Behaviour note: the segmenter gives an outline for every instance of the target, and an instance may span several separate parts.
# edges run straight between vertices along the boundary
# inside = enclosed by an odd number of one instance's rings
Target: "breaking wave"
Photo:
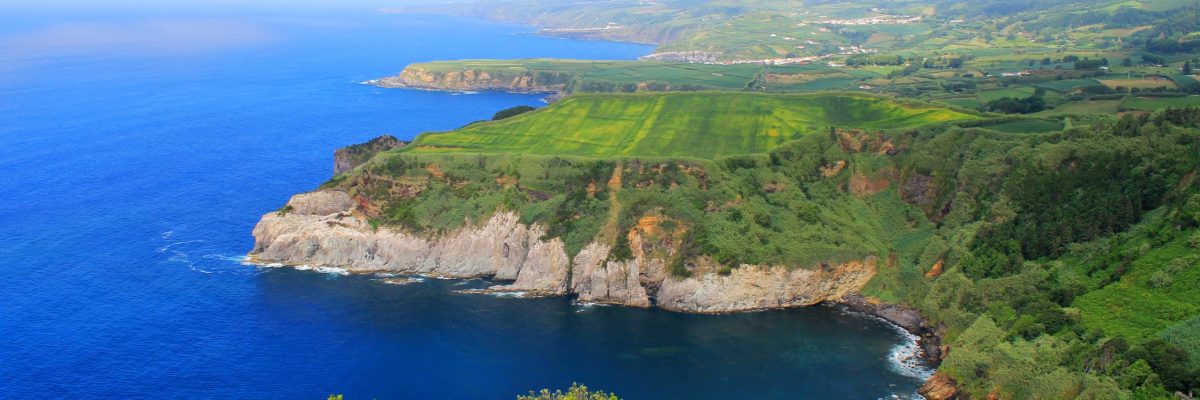
[[[155,249],[156,253],[160,254],[164,257],[158,263],[170,265],[181,265],[192,271],[204,274],[228,274],[251,275],[259,273],[258,270],[245,268],[248,263],[246,255],[232,255],[225,252],[215,244],[203,239],[177,240],[172,240],[177,234],[169,229],[158,236],[165,242]]]

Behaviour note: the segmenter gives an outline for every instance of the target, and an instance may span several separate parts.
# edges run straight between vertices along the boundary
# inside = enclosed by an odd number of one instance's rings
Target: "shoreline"
[[[384,89],[417,90],[431,92],[451,93],[460,94],[477,94],[483,92],[503,93],[507,94],[528,95],[544,95],[542,101],[548,103],[552,103],[567,96],[566,91],[548,90],[517,90],[510,88],[484,88],[462,89],[453,89],[430,86],[414,85],[405,83],[395,84],[384,84],[383,81],[392,77],[384,77],[360,82],[357,84],[371,86]]]
[[[591,301],[578,301],[578,294],[568,293],[559,294],[528,290],[507,290],[494,288],[516,280],[496,279],[493,275],[459,276],[425,273],[401,273],[385,270],[353,270],[345,267],[291,263],[258,261],[254,255],[247,255],[242,258],[241,264],[261,268],[289,268],[298,271],[345,276],[355,275],[379,278],[380,284],[399,285],[423,282],[427,279],[468,281],[473,280],[482,280],[490,284],[488,288],[452,290],[454,293],[513,298],[564,298],[574,305],[582,307],[607,306],[648,309],[653,308],[675,313],[705,315],[724,315],[797,309],[822,306],[837,308],[856,315],[882,322],[908,335],[909,343],[900,343],[898,347],[914,346],[914,355],[920,362],[919,367],[926,369],[916,376],[900,371],[895,372],[925,381],[931,378],[936,372],[943,355],[940,350],[941,335],[925,327],[929,321],[914,309],[906,306],[880,303],[872,307],[861,294],[852,294],[837,300],[820,302],[804,306],[767,307],[734,311],[709,312],[675,310],[659,307],[653,301],[649,307],[638,307],[617,302]],[[921,325],[915,327],[883,310],[903,309],[908,316],[914,314],[920,318]],[[896,348],[886,357],[899,369],[913,368],[907,362],[908,358],[896,358]],[[403,283],[387,282],[396,279],[408,281]]]
[[[945,348],[943,344],[944,333],[940,327],[930,326],[930,321],[916,309],[905,305],[873,302],[868,298],[856,292],[832,303],[845,307],[850,310],[881,319],[898,328],[916,337],[919,347],[919,356],[934,370],[939,366],[945,355]]]

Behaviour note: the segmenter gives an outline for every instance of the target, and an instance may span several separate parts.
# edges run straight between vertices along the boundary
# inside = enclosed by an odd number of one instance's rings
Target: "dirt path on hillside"
[[[619,198],[619,193],[622,187],[623,167],[623,163],[618,163],[615,167],[611,178],[607,183],[610,193],[609,197],[610,201],[610,208],[607,222],[602,232],[602,236],[609,246],[613,246],[616,242],[619,227],[621,206]]]

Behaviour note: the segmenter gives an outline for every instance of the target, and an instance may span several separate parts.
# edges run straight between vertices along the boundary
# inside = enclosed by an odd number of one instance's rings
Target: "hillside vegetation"
[[[813,268],[873,256],[885,261],[862,293],[882,301],[916,306],[938,326],[950,349],[940,370],[973,397],[1114,399],[1125,398],[1165,399],[1200,386],[1200,297],[1196,290],[1200,265],[1200,109],[1171,109],[1150,115],[1090,120],[1089,124],[1021,117],[987,119],[946,109],[861,96],[696,95],[578,96],[546,109],[447,133],[422,135],[411,147],[383,152],[364,165],[325,184],[354,194],[374,223],[415,232],[443,232],[481,222],[499,210],[517,211],[523,223],[544,223],[548,237],[562,238],[570,256],[592,241],[612,245],[614,260],[632,257],[627,232],[640,232],[647,239],[640,251],[667,260],[672,274],[727,273],[744,264]],[[721,140],[689,145],[681,154],[659,141],[603,142],[585,157],[562,155],[585,150],[555,136],[575,137],[580,131],[631,138],[688,132],[646,127],[634,116],[650,117],[672,115],[675,119],[711,129],[722,117],[759,128],[727,131]],[[428,145],[432,139],[461,136],[481,141],[449,152]],[[763,133],[763,120],[804,133],[785,143]],[[765,104],[788,108],[786,117],[752,109]],[[759,117],[740,120],[720,112],[733,107]],[[726,142],[747,155],[704,148]],[[652,111],[682,101],[673,111]]]
[[[452,132],[422,135],[406,150],[415,153],[473,152],[491,153],[514,152],[533,154],[603,157],[620,156],[664,156],[706,158],[728,155],[763,153],[784,143],[816,132],[826,132],[832,127],[871,129],[898,129],[936,123],[968,120],[980,118],[974,115],[941,107],[863,95],[818,94],[802,95],[771,95],[729,92],[699,92],[646,95],[575,95],[540,110],[502,121],[474,124]]]
[[[639,249],[669,260],[673,274],[728,273],[748,263],[814,268],[872,256],[884,261],[862,292],[870,300],[912,306],[928,317],[949,348],[935,382],[949,382],[970,398],[1029,399],[1193,399],[1200,387],[1200,107],[1200,2],[1178,0],[1064,0],[630,1],[569,4],[528,0],[493,0],[443,9],[450,13],[537,24],[547,36],[655,42],[658,51],[639,61],[587,62],[570,60],[456,61],[417,64],[392,79],[402,86],[454,90],[514,90],[571,94],[552,106],[501,121],[479,123],[451,132],[421,135],[409,148],[382,153],[365,166],[326,184],[358,194],[378,223],[415,231],[439,232],[478,222],[499,210],[516,211],[525,223],[542,223],[574,253],[589,242],[613,245],[612,259],[631,255],[627,232],[655,233]]]

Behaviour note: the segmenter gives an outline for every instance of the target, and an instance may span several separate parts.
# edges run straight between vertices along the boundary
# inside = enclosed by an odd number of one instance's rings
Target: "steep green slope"
[[[613,245],[613,259],[628,259],[633,250],[624,232],[643,232],[651,238],[640,247],[669,263],[670,272],[680,276],[717,270],[725,274],[743,264],[815,268],[873,256],[884,261],[862,293],[885,302],[911,305],[930,318],[951,349],[939,371],[975,399],[995,392],[1002,398],[1170,398],[1170,391],[1200,388],[1200,274],[1200,108],[1171,110],[1052,132],[1007,132],[991,127],[1025,121],[1009,118],[874,132],[854,129],[823,129],[759,154],[697,158],[653,156],[581,157],[523,153],[511,148],[491,153],[427,153],[399,150],[381,153],[365,165],[326,184],[354,195],[375,223],[420,232],[445,232],[485,220],[499,209],[517,212],[523,222],[545,224],[548,237],[562,238],[570,256],[592,241]],[[823,113],[821,121],[879,128],[898,126],[932,111],[896,114],[895,104],[879,98],[850,96],[777,96],[772,101],[794,102],[825,110],[850,110],[888,122],[853,122],[847,114]],[[718,113],[725,103],[697,103],[690,118]],[[516,121],[557,113],[550,109],[512,118]],[[876,108],[846,106],[869,100]],[[636,102],[665,96],[630,96]],[[593,110],[576,103],[571,110]],[[609,102],[582,103],[600,108]]]
[[[506,152],[603,157],[614,156],[670,156],[708,158],[726,155],[763,153],[784,143],[815,132],[826,132],[831,127],[872,129],[901,129],[934,123],[977,119],[976,115],[917,103],[910,103],[874,96],[835,94],[782,95],[727,92],[697,92],[639,95],[575,95],[541,110],[503,121],[476,124],[452,132],[422,135],[408,150],[417,153],[464,152],[502,153]]]

